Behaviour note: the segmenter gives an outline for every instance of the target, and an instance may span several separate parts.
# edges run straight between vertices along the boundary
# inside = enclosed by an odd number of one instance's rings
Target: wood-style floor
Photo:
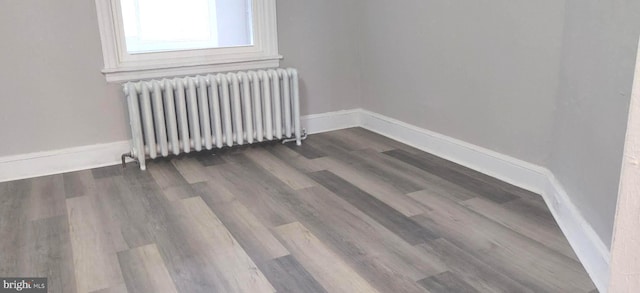
[[[301,147],[272,144],[186,156],[152,162],[145,173],[132,164],[125,169],[117,166],[11,182],[0,183],[0,277],[49,277],[49,292],[432,292],[589,292],[595,288],[539,196],[359,128],[311,136]]]

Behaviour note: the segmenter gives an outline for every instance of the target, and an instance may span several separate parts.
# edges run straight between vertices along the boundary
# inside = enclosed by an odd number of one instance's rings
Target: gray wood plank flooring
[[[463,280],[459,278],[453,273],[447,271],[438,275],[432,276],[417,282],[426,288],[433,293],[472,293],[479,292],[472,287]]]
[[[287,255],[282,257],[277,258],[264,262],[259,265],[260,268],[278,292],[285,293],[307,292],[312,293],[323,293],[327,292],[292,255]]]
[[[530,192],[360,128],[354,128],[310,136],[301,146],[271,143],[192,154],[149,162],[146,173],[133,164],[124,169],[114,166],[30,179],[0,183],[0,276],[49,277],[49,292],[433,292],[593,292],[597,291],[540,197]]]

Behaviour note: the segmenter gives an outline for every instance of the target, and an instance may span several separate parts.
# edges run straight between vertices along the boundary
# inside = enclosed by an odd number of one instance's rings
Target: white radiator
[[[289,140],[301,144],[302,137],[300,121],[298,76],[296,69],[271,69],[266,70],[231,73],[224,73],[201,76],[125,83],[124,89],[128,102],[132,139],[132,151],[127,155],[139,161],[141,170],[146,170],[145,158],[164,157],[197,151],[275,140]]]

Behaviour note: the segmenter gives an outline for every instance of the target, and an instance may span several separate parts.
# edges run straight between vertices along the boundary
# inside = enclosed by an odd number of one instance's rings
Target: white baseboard
[[[385,116],[362,109],[362,127],[411,146],[499,179],[537,193],[542,192],[546,181],[545,168],[456,139],[428,130]]]
[[[36,177],[75,171],[119,164],[121,161],[120,156],[124,153],[130,152],[130,145],[129,141],[118,142],[86,146],[50,151],[41,152],[5,157],[0,157],[0,182]]]
[[[522,188],[542,195],[551,212],[596,286],[602,292],[606,292],[609,276],[609,261],[610,257],[608,248],[585,219],[552,173],[548,169],[462,141],[405,123],[395,119],[365,110],[361,110],[361,127],[388,137],[459,164],[470,168]]]
[[[0,157],[0,182],[57,174],[113,165],[119,164],[121,154],[130,152],[130,141],[125,141],[111,143],[85,146],[11,156]],[[356,109],[304,116],[300,118],[303,126],[309,134],[318,133],[358,126],[360,125],[360,110]]]
[[[333,112],[305,116],[301,117],[301,126],[306,129],[308,134],[313,134],[348,128],[353,127],[357,127],[361,125],[360,119],[362,110],[358,109],[354,109],[350,110],[344,110]]]
[[[607,292],[610,276],[609,272],[611,255],[610,250],[583,216],[577,207],[570,198],[562,185],[551,172],[547,170],[547,180],[545,191],[541,193],[546,203],[561,229],[594,283],[600,292],[604,293]]]
[[[548,169],[434,132],[388,117],[362,109],[353,109],[301,117],[303,127],[311,134],[359,126],[478,171],[542,195],[556,220],[592,279],[601,292],[605,292],[609,275],[609,250],[581,214],[561,185]],[[67,172],[118,164],[122,153],[129,152],[130,146],[127,141],[0,158],[0,182]]]

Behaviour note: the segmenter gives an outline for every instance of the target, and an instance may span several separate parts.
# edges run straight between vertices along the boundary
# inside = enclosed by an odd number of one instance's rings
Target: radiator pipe
[[[307,133],[306,129],[302,129],[302,134],[300,138],[299,139],[295,137],[291,138],[285,139],[282,140],[282,144],[285,144],[290,142],[294,142],[306,140],[308,136]]]
[[[291,68],[287,69],[291,77],[292,86],[293,94],[293,104],[294,112],[293,114],[295,123],[294,128],[294,132],[297,139],[296,143],[299,147],[301,144],[301,126],[300,114],[299,91],[299,79],[298,74],[296,69]]]

